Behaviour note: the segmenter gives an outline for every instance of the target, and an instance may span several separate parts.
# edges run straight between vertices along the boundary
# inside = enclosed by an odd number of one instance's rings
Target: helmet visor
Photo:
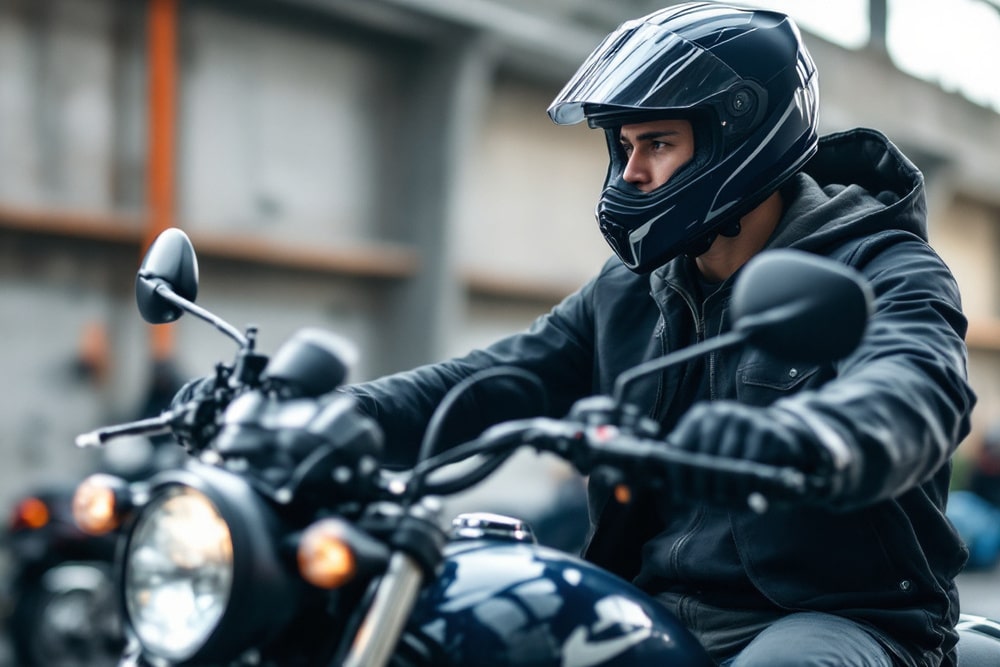
[[[577,123],[591,115],[585,107],[597,106],[601,112],[643,112],[691,108],[740,82],[740,77],[710,52],[655,24],[629,22],[608,36],[588,58],[547,109],[554,123],[565,125]]]

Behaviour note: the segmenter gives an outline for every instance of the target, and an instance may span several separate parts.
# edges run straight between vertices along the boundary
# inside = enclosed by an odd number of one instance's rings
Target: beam
[[[409,279],[419,273],[421,262],[418,252],[406,246],[381,243],[375,244],[353,243],[335,247],[319,246],[304,247],[300,244],[284,243],[268,239],[220,233],[192,233],[191,237],[201,259],[221,259],[254,265],[275,267],[285,270],[352,278],[360,278],[391,281]],[[149,224],[144,216],[136,214],[84,213],[51,209],[32,209],[0,205],[0,233],[4,232],[79,242],[98,242],[108,246],[132,247],[137,255],[147,247],[147,231]]]
[[[149,213],[143,246],[147,247],[162,231],[174,225],[175,185],[176,66],[177,11],[177,0],[150,0],[148,24],[148,72],[149,88],[148,123],[147,194]],[[151,356],[157,361],[169,359],[173,355],[174,333],[172,326],[150,327]]]

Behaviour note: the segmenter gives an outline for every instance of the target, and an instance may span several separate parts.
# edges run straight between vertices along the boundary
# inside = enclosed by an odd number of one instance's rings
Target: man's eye
[[[626,156],[630,156],[632,154],[633,150],[632,146],[630,145],[625,144],[621,144],[621,148],[623,152]]]

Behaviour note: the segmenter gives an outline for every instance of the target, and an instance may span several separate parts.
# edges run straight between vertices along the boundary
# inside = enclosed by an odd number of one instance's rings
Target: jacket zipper
[[[705,337],[705,330],[704,323],[693,300],[688,293],[671,283],[667,283],[667,287],[675,292],[687,306],[692,315],[692,319],[695,324],[696,342],[701,342]],[[667,335],[668,328],[666,323],[667,315],[659,300],[651,293],[650,296],[660,309],[662,324],[659,328],[658,335],[661,347],[661,356],[665,356],[669,350]],[[651,418],[658,419],[663,406],[663,402],[665,394],[665,375],[661,372],[658,379],[655,400],[649,414]]]
[[[716,370],[718,363],[718,359],[719,351],[714,351],[708,354],[708,364],[709,398],[716,401],[718,397],[716,388],[717,386]],[[726,310],[724,305],[719,319],[717,335],[722,335],[723,325],[725,320]]]
[[[681,580],[680,565],[680,553],[684,546],[697,534],[704,517],[704,507],[699,506],[688,531],[681,535],[675,542],[670,550],[669,559],[671,568],[679,580]],[[696,338],[695,342],[700,344],[705,338],[705,324],[699,309],[689,294],[673,284],[667,285],[677,293],[690,310],[695,327]],[[662,372],[659,379],[656,405],[652,417],[658,416],[662,408],[662,400],[665,390],[665,376]],[[666,326],[665,324],[661,337],[661,346],[663,355],[667,353]],[[666,322],[666,314],[661,312]]]
[[[699,505],[691,522],[689,529],[676,540],[671,549],[669,557],[669,561],[673,572],[678,581],[684,581],[680,568],[680,552],[694,537],[699,531],[704,520],[705,510],[705,505]]]

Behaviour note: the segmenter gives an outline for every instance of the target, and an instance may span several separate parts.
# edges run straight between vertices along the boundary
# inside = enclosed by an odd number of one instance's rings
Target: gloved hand
[[[683,417],[668,438],[668,442],[685,451],[717,457],[747,460],[777,466],[788,466],[807,473],[829,474],[832,469],[829,453],[805,422],[784,409],[754,407],[731,401],[714,401],[695,404]],[[684,466],[672,466],[668,474],[669,491],[678,502],[705,502],[715,505],[746,510],[749,496],[758,491],[768,498],[768,490],[750,476]]]

